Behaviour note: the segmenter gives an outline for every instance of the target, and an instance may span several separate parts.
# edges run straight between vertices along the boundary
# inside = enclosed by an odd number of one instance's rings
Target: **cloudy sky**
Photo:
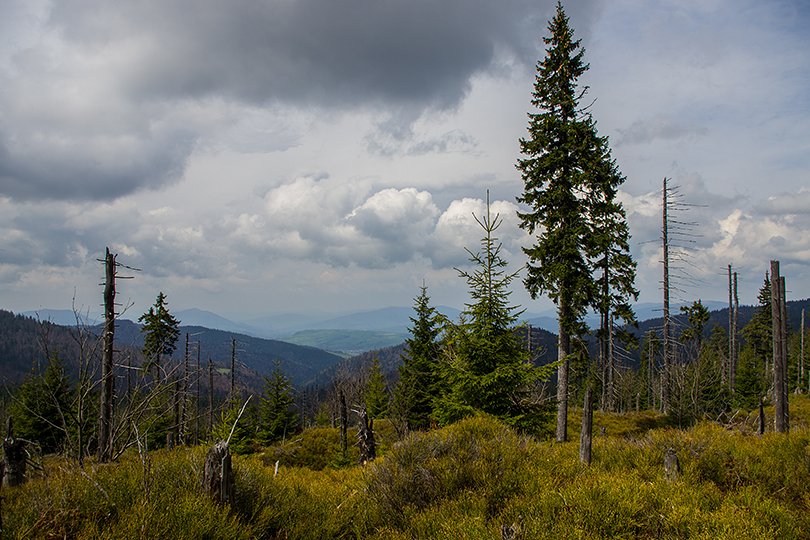
[[[465,246],[476,249],[481,232],[471,215],[482,212],[487,188],[503,221],[498,234],[515,269],[526,262],[519,248],[531,242],[517,226],[515,197],[521,193],[518,139],[525,134],[536,61],[544,54],[541,40],[554,7],[550,0],[170,0],[132,2],[0,0],[0,307],[17,311],[78,306],[98,312],[103,271],[97,260],[108,245],[123,263],[143,270],[119,285],[119,296],[137,317],[164,290],[173,309],[202,308],[241,320],[270,313],[347,311],[410,304],[425,279],[434,303],[462,307],[467,289],[452,267],[466,264]],[[577,37],[581,38],[591,67],[585,78],[600,133],[609,136],[614,155],[627,179],[621,194],[631,228],[642,302],[660,299],[660,193],[662,177],[669,177],[688,206],[676,217],[698,225],[687,239],[680,298],[726,299],[726,266],[731,262],[739,272],[741,303],[754,303],[770,258],[781,260],[790,298],[810,297],[810,6],[805,0],[583,0],[565,4]],[[535,313],[550,308],[548,300],[531,301],[516,283],[513,299]]]

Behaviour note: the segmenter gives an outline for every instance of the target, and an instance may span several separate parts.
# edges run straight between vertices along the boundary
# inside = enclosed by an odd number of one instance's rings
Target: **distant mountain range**
[[[390,374],[395,372],[402,343],[406,338],[412,312],[411,308],[387,308],[320,320],[304,315],[285,319],[279,315],[276,328],[282,327],[284,319],[289,330],[305,324],[317,327],[296,331],[283,340],[262,338],[257,336],[261,329],[234,322],[210,312],[199,310],[179,311],[176,316],[181,320],[181,338],[174,359],[182,358],[185,333],[190,337],[192,362],[196,362],[196,350],[199,342],[202,363],[206,364],[210,356],[221,373],[229,372],[232,340],[236,338],[237,379],[252,391],[260,390],[263,376],[269,374],[276,365],[299,387],[324,383],[339,365],[357,366],[375,354],[385,356],[385,368]],[[44,365],[41,343],[44,338],[51,341],[51,353],[58,349],[69,370],[76,361],[76,316],[70,310],[40,310],[20,316],[0,309],[0,384],[18,384],[37,362]],[[552,361],[556,356],[556,319],[547,315],[530,314],[523,317],[532,327],[532,342],[539,355],[537,360],[541,363]],[[138,355],[143,342],[140,325],[128,320],[118,320],[116,332],[116,345],[122,354]],[[727,326],[728,308],[721,302],[705,302],[711,311],[705,331],[708,336],[714,326]],[[639,336],[651,329],[659,330],[662,325],[662,317],[642,319],[643,313],[657,313],[658,306],[651,304],[637,306],[640,322],[638,332]],[[795,331],[798,327],[801,309],[810,308],[810,299],[787,302],[789,325]],[[738,324],[741,329],[757,309],[753,306],[741,306]],[[95,333],[100,335],[100,327],[94,317],[83,316],[80,321]],[[679,332],[685,323],[678,307],[673,306],[675,334]],[[444,307],[440,310],[451,319],[457,319],[460,310]],[[637,361],[638,351],[631,351],[626,363],[633,366]],[[240,330],[247,327],[255,333]],[[341,353],[327,352],[324,348]]]
[[[191,364],[196,366],[197,350],[199,346],[201,365],[206,367],[209,357],[220,372],[230,373],[232,339],[236,339],[236,374],[238,383],[254,391],[261,389],[263,376],[270,374],[277,364],[295,386],[304,386],[311,383],[320,372],[342,361],[342,357],[317,348],[202,327],[183,325],[173,360],[177,362],[184,357],[185,335],[189,334]],[[37,365],[44,366],[46,361],[44,349],[45,342],[51,354],[58,352],[70,373],[76,374],[80,354],[74,338],[77,330],[75,324],[61,325],[51,322],[41,313],[39,320],[0,309],[0,386],[7,383],[18,384]],[[121,356],[133,357],[132,365],[140,365],[142,361],[143,336],[140,325],[128,320],[119,320],[116,324],[116,348]],[[84,328],[97,336],[101,335],[101,325],[89,325]]]
[[[271,339],[323,349],[344,357],[395,345],[402,342],[407,336],[414,312],[412,307],[388,307],[380,309],[337,315],[322,316],[307,314],[284,314],[272,315],[238,322],[212,312],[199,309],[181,310],[173,313],[183,326],[197,326],[259,338]],[[558,329],[556,314],[552,309],[541,313],[525,312],[520,318],[531,326],[555,333]],[[62,325],[73,326],[77,323],[73,311],[43,309],[22,314]],[[662,309],[659,303],[639,303],[634,306],[638,321],[662,319]],[[454,307],[440,306],[436,309],[452,320],[457,320],[461,311]],[[716,301],[704,301],[704,305],[711,311],[727,309],[727,303]],[[100,323],[100,315],[86,315],[81,318],[91,325]],[[599,325],[598,315],[586,315],[586,323],[593,328]],[[682,304],[672,304],[672,314],[677,315]]]

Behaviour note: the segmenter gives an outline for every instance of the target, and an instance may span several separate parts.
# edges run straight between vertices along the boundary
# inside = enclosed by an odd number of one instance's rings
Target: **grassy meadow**
[[[562,444],[522,436],[493,418],[475,417],[428,433],[414,433],[397,443],[395,430],[384,421],[375,422],[382,456],[367,466],[341,464],[337,429],[314,428],[283,444],[251,455],[233,457],[237,491],[232,506],[213,505],[199,489],[206,447],[154,451],[142,456],[133,450],[111,465],[86,464],[83,469],[53,456],[44,460],[43,466],[25,486],[2,489],[2,538],[368,538],[372,539],[593,538],[809,538],[810,526],[810,397],[791,396],[791,433],[756,435],[754,415],[737,414],[731,426],[703,423],[685,431],[668,428],[664,418],[654,413],[594,414],[593,464],[587,468],[578,462],[578,411],[572,411],[570,442]],[[677,451],[682,473],[674,481],[664,477],[663,460],[668,447]]]

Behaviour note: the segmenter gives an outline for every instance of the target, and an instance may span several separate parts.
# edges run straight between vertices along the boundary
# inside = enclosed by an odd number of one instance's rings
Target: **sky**
[[[171,310],[200,308],[240,320],[286,312],[333,313],[411,305],[424,281],[434,305],[462,306],[470,298],[456,268],[465,268],[483,233],[473,217],[484,213],[487,190],[502,224],[496,232],[511,267],[518,271],[527,261],[520,248],[532,244],[515,216],[523,184],[515,165],[526,130],[532,87],[554,3],[549,0],[231,0],[147,0],[139,2],[0,0],[0,308],[16,311],[71,307],[100,313],[105,246],[134,271],[122,268],[117,297],[134,319],[165,291]],[[581,39],[590,68],[582,79],[599,133],[606,136],[625,182],[620,193],[632,235],[631,250],[638,263],[639,302],[661,302],[661,183],[666,176],[682,204],[674,219],[691,225],[677,239],[675,301],[727,299],[727,264],[739,273],[740,303],[753,305],[771,259],[780,260],[790,300],[810,295],[810,2],[770,0],[583,0],[564,4],[576,37]],[[547,298],[531,299],[517,280],[510,300],[537,314],[554,307]]]

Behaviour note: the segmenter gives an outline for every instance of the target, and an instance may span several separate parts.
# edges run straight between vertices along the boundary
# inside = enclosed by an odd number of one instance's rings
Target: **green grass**
[[[340,354],[347,357],[364,352],[393,346],[404,342],[409,334],[394,332],[358,330],[327,330],[304,330],[283,338],[284,341],[295,344],[315,347]]]
[[[236,495],[232,506],[222,508],[210,502],[198,489],[205,448],[185,448],[151,453],[146,468],[136,453],[127,454],[116,465],[87,465],[83,471],[58,459],[46,460],[45,473],[19,488],[3,489],[3,538],[373,538],[380,539],[501,538],[504,529],[517,531],[515,538],[806,538],[810,536],[810,440],[810,397],[791,396],[791,433],[756,436],[746,416],[740,414],[731,428],[705,423],[683,431],[666,427],[663,418],[651,413],[596,416],[595,425],[605,425],[605,434],[594,437],[592,466],[579,465],[577,442],[558,444],[519,435],[495,419],[477,416],[440,430],[412,434],[394,445],[394,431],[384,421],[378,421],[383,456],[370,465],[336,468],[331,459],[338,445],[337,429],[319,428],[258,454],[235,457]],[[669,447],[676,451],[682,467],[680,478],[668,481],[663,472],[663,457]],[[572,410],[571,439],[576,439],[575,419],[580,412]],[[280,462],[279,474],[274,476],[275,460]]]

